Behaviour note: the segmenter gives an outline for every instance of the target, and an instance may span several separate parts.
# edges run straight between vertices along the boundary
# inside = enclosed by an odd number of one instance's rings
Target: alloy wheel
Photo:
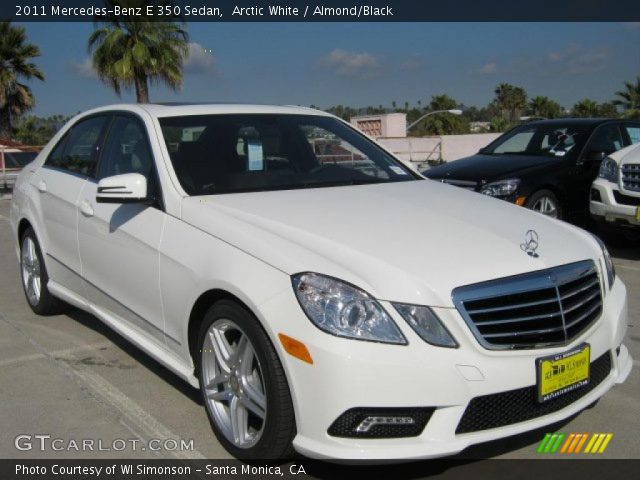
[[[554,200],[547,196],[542,196],[533,204],[532,210],[536,211],[543,214],[553,218],[558,218],[558,211],[557,206]]]
[[[251,341],[238,325],[229,319],[218,319],[211,325],[206,333],[201,354],[201,361],[203,388],[207,407],[216,425],[226,438],[237,447],[245,449],[252,447],[260,440],[266,423],[267,407],[263,372]]]
[[[36,246],[34,241],[31,237],[26,236],[23,241],[21,255],[21,263],[22,279],[29,303],[34,307],[39,304],[41,293],[41,268],[39,259],[36,250]]]

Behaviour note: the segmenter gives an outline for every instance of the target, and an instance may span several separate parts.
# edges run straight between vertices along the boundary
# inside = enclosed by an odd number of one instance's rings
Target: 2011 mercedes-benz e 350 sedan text
[[[501,201],[421,178],[368,138],[329,114],[306,108],[235,105],[144,105],[112,105],[74,117],[21,174],[15,187],[10,216],[27,300],[37,314],[51,314],[67,303],[90,312],[201,391],[212,428],[220,442],[236,457],[261,459],[289,456],[294,449],[311,457],[341,459],[404,459],[437,457],[458,452],[470,445],[526,431],[569,417],[589,405],[627,377],[633,362],[623,343],[626,325],[626,291],[604,246],[593,236],[575,227]]]

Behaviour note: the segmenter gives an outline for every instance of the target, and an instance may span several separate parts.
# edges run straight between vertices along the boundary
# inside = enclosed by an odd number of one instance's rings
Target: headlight
[[[292,276],[293,287],[298,300],[303,310],[310,320],[322,330],[337,336],[363,340],[406,345],[407,341],[395,323],[381,305],[367,293],[352,285],[334,278],[314,273],[302,273]]]
[[[613,285],[616,275],[615,268],[610,255],[606,246],[602,240],[598,237],[594,235],[594,237],[600,246],[602,250],[606,271],[607,277],[608,288],[611,289]]]
[[[394,304],[393,305],[400,314],[421,338],[430,344],[445,347],[456,348],[458,345],[451,335],[431,309],[425,306],[420,306],[404,304]]]
[[[517,189],[520,183],[520,179],[506,179],[486,184],[481,188],[480,193],[494,197],[501,197],[508,196],[514,193]]]
[[[599,177],[610,181],[617,184],[618,178],[619,167],[616,161],[609,157],[606,157],[602,162],[600,166],[599,173]]]

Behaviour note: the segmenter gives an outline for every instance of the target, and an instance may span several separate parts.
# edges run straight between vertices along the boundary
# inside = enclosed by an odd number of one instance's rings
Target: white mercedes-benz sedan
[[[374,460],[428,458],[452,454],[474,444],[538,428],[578,413],[627,377],[634,363],[623,343],[627,320],[626,288],[617,275],[605,246],[583,230],[489,197],[428,180],[411,171],[380,146],[334,116],[308,108],[240,105],[112,105],[75,116],[22,172],[15,187],[10,217],[27,301],[36,314],[53,314],[67,303],[90,312],[200,391],[216,437],[234,456],[247,459],[283,458],[296,451],[315,458]]]

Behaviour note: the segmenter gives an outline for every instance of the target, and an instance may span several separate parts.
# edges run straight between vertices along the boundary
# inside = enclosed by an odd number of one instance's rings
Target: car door
[[[164,326],[159,284],[159,255],[158,251],[165,215],[162,208],[161,193],[158,186],[156,169],[144,123],[136,115],[123,113],[114,115],[110,123],[99,165],[96,179],[86,182],[80,196],[79,203],[78,239],[83,278],[87,281],[87,295],[94,308],[134,327],[147,336],[164,344]],[[125,173],[139,173],[147,177],[149,195],[157,200],[144,203],[96,203],[97,181],[106,177]]]
[[[64,287],[79,295],[84,294],[80,275],[81,271],[77,237],[77,202],[87,178],[95,173],[96,163],[108,117],[100,115],[80,120],[69,130],[52,150],[45,162],[31,177],[31,184],[38,193],[39,210],[42,214],[41,224],[44,230],[39,232],[42,238],[50,278]]]
[[[583,210],[588,208],[591,185],[597,176],[602,160],[606,156],[619,150],[626,145],[619,123],[613,122],[598,126],[591,135],[582,151],[578,161],[578,172],[575,181],[571,187],[574,191],[571,197],[574,202],[576,202],[574,206],[576,210]]]

